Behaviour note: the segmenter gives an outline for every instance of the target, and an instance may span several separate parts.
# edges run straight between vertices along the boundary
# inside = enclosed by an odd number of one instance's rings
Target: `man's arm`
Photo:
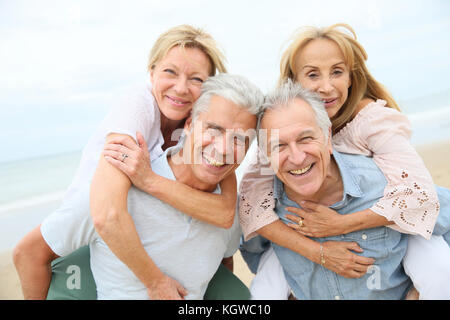
[[[127,199],[128,191],[131,185],[129,178],[123,173],[111,165],[102,157],[100,157],[98,166],[94,175],[91,186],[90,199],[90,205],[91,213],[95,229],[111,250],[137,277],[147,288],[151,298],[156,299],[177,299],[182,298],[185,294],[180,285],[174,280],[166,276],[154,263],[144,248],[137,232],[131,216],[127,210]],[[116,135],[112,134],[107,137],[107,141]]]
[[[42,236],[40,229],[40,225],[27,234],[15,247],[13,253],[13,260],[20,279],[23,294],[25,299],[30,300],[42,300],[46,299],[51,280],[52,271],[51,270],[51,262],[58,257],[47,244]]]

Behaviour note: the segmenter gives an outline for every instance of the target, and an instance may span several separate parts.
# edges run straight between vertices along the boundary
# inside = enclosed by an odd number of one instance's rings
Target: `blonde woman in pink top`
[[[285,237],[276,237],[265,228],[279,219],[274,211],[273,186],[273,177],[264,161],[253,161],[240,184],[239,215],[245,241],[259,234],[276,243],[306,256],[320,256],[319,252],[305,252],[316,248],[289,247],[300,238],[333,236],[384,225],[401,232],[412,234],[409,241],[408,252],[403,262],[406,271],[413,281],[422,298],[450,298],[449,288],[441,288],[440,283],[449,283],[450,271],[450,248],[442,237],[431,236],[439,211],[439,202],[433,181],[423,162],[410,143],[411,128],[408,120],[399,110],[398,105],[386,89],[371,76],[365,64],[367,57],[365,50],[356,40],[356,35],[349,25],[337,24],[326,28],[304,28],[296,35],[282,57],[280,84],[289,79],[298,82],[304,87],[317,93],[323,101],[333,125],[333,147],[339,152],[361,154],[372,157],[384,174],[388,182],[382,199],[369,209],[347,215],[340,215],[330,208],[313,203],[302,203],[303,210],[292,208],[292,224],[288,226],[298,231],[298,238],[288,242]],[[269,250],[261,260],[251,290],[254,297],[260,299],[283,298],[284,293],[275,297],[272,292],[285,292],[283,288],[288,288],[281,268],[273,251]],[[333,249],[324,247],[325,260],[334,261],[327,266],[330,270],[347,277],[355,277],[348,266],[354,253],[349,250],[341,256]],[[271,275],[271,281],[262,280],[259,274]],[[274,282],[278,288],[273,288]]]

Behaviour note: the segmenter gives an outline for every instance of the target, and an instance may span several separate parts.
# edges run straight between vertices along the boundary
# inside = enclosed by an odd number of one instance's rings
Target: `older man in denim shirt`
[[[406,252],[408,236],[385,226],[348,233],[344,235],[315,239],[320,242],[329,241],[356,241],[364,251],[361,255],[375,259],[375,265],[369,269],[372,273],[360,278],[347,278],[340,276],[328,269],[324,268],[308,259],[276,244],[272,245],[284,269],[286,278],[297,299],[400,299],[404,297],[411,283],[402,266],[402,260]],[[329,207],[342,214],[346,214],[358,211],[371,206],[381,197],[386,181],[383,175],[375,164],[368,157],[343,154],[333,151],[333,158],[339,169],[343,182],[343,198]],[[274,195],[277,200],[276,211],[283,222],[290,223],[291,221],[285,218],[286,207],[300,207],[287,197],[283,183],[275,176],[274,187]]]
[[[277,201],[275,210],[284,223],[293,223],[286,216],[287,212],[286,207],[300,207],[301,200],[319,201],[341,214],[347,214],[369,208],[382,196],[386,183],[385,177],[370,157],[356,155],[342,154],[332,150],[331,143],[326,134],[329,130],[330,124],[325,110],[310,94],[294,84],[288,83],[274,94],[278,99],[278,105],[270,106],[262,120],[262,127],[270,129],[279,128],[277,139],[273,139],[274,134],[269,133],[267,148],[272,161],[276,158],[277,163],[274,168],[277,173],[274,183],[274,196]],[[296,298],[301,299],[403,299],[411,286],[411,281],[403,270],[402,261],[407,249],[408,236],[385,226],[379,226],[338,236],[314,239],[322,244],[329,241],[340,241],[357,242],[362,249],[360,254],[361,274],[365,274],[370,263],[362,257],[369,257],[376,260],[366,276],[348,278],[341,276],[325,267],[329,262],[323,254],[323,247],[321,244],[320,263],[316,263],[305,257],[284,247],[272,243],[273,248],[282,266],[286,279]],[[242,245],[241,251],[250,268],[255,271],[261,254],[254,246],[266,245],[259,236]],[[266,123],[275,124],[267,127]]]

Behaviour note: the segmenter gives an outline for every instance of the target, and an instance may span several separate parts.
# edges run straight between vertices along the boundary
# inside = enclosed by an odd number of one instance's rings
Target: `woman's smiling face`
[[[200,96],[202,83],[209,77],[212,67],[209,58],[204,52],[197,48],[182,48],[175,46],[169,50],[164,58],[159,61],[151,71],[150,76],[152,87],[152,92],[155,99],[161,112],[167,119],[174,120],[181,120],[187,118],[192,108],[193,104]]]
[[[344,56],[338,45],[334,41],[320,38],[312,40],[299,51],[296,57],[295,64],[296,68],[295,72],[297,81],[305,88],[318,93],[325,105],[329,117],[331,118],[336,115],[344,104],[348,97],[348,90],[351,85],[350,70],[346,64]]]

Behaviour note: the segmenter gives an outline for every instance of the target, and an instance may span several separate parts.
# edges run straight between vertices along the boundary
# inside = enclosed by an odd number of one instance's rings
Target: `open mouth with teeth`
[[[304,175],[308,173],[314,165],[314,163],[311,164],[303,168],[296,170],[290,170],[289,172],[291,175],[298,176]]]
[[[205,159],[206,163],[214,167],[219,168],[224,166],[226,164],[224,163],[219,161],[211,157],[206,155],[207,154],[203,154],[203,159]]]

